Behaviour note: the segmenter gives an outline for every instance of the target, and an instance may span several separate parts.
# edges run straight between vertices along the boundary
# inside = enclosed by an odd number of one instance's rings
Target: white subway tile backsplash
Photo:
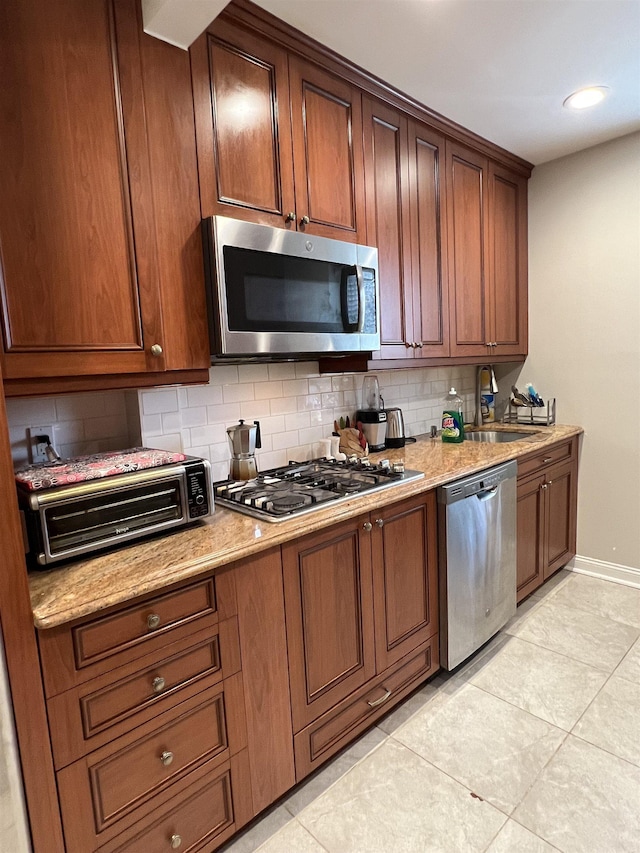
[[[215,385],[222,385],[238,383],[238,367],[235,365],[222,365],[216,364],[210,368],[209,374],[210,376],[210,384]]]
[[[248,365],[242,365],[238,366],[238,381],[242,383],[264,382],[269,380],[269,372],[268,365],[250,364]]]
[[[283,394],[286,397],[305,395],[309,394],[309,387],[308,380],[304,379],[296,379],[292,380],[286,380],[282,382]]]
[[[36,425],[53,421],[57,421],[56,405],[55,404],[56,400],[53,398],[8,398],[6,401],[6,407],[8,419],[10,425]]]
[[[185,408],[176,413],[181,426],[189,428],[194,427],[203,426],[208,423],[207,408],[203,406],[198,406],[191,408]],[[163,415],[163,425],[167,416]],[[174,431],[172,428],[166,431]]]
[[[320,410],[322,407],[322,399],[320,394],[311,394],[309,395],[297,397],[297,404],[298,410],[303,411]]]
[[[158,414],[152,415],[141,415],[141,423],[142,433],[148,435],[157,435],[163,433],[162,415]]]
[[[319,369],[318,362],[308,361],[310,362],[301,362],[295,363],[295,374],[296,378],[317,377]]]
[[[308,382],[309,386],[309,393],[313,394],[330,392],[332,389],[332,377],[326,376],[309,378]]]
[[[286,363],[281,363],[269,364],[268,367],[269,378],[272,380],[285,380],[294,379],[296,375],[295,363],[288,362]]]
[[[180,431],[182,424],[181,412],[169,412],[171,413],[166,413],[161,416],[162,420],[162,429],[163,433],[170,433]]]
[[[196,386],[180,390],[186,392],[186,401],[180,400],[180,408],[186,407],[190,408],[205,407],[212,405],[217,405],[223,403],[222,387],[215,385],[208,385],[204,386]]]
[[[207,407],[207,419],[208,423],[214,423],[219,421],[226,422],[229,426],[238,421],[241,416],[241,408],[240,403],[232,403],[230,404],[223,404],[219,406],[213,406]]]
[[[166,412],[179,411],[177,388],[169,388],[167,389],[148,391],[142,392],[143,410],[143,414],[161,414]]]
[[[254,395],[256,400],[260,400],[265,399],[269,400],[283,397],[283,383],[280,379],[279,381],[268,381],[261,383],[254,384]]]
[[[223,395],[223,399],[225,403],[243,402],[255,399],[254,394],[254,385],[251,383],[241,383],[243,384],[228,385],[224,385],[222,389]]]
[[[152,448],[175,452],[184,452],[182,437],[180,433],[173,433],[154,437]]]
[[[271,413],[274,415],[279,414],[289,414],[297,411],[297,398],[283,398],[278,399],[272,399],[270,402]]]
[[[241,409],[240,417],[248,421],[252,421],[269,416],[271,413],[269,400],[261,400],[259,401],[253,400],[251,401],[240,403]]]

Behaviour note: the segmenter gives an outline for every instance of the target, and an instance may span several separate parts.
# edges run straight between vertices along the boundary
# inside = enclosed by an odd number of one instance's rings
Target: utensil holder
[[[552,425],[556,423],[556,398],[551,398],[542,407],[528,406],[516,406],[510,400],[503,421],[505,423],[522,424],[548,426]]]

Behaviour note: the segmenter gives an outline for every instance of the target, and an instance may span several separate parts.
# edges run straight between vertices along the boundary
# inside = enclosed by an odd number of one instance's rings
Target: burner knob
[[[390,467],[390,463],[389,459],[383,459],[379,461],[378,466],[379,468],[384,469],[389,469]]]
[[[366,532],[370,532],[372,529],[372,524],[368,521],[363,523],[363,528]]]

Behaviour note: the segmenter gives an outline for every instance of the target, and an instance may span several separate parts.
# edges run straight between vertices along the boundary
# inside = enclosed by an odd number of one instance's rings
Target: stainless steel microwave
[[[28,561],[32,567],[45,567],[61,560],[84,555],[104,548],[126,543],[137,538],[183,526],[212,514],[214,508],[209,461],[203,459],[188,457],[182,462],[30,492],[18,484],[18,500],[24,516]]]
[[[210,337],[213,357],[293,357],[297,355],[348,353],[377,350],[380,346],[378,255],[376,248],[255,224],[215,215],[203,221]]]

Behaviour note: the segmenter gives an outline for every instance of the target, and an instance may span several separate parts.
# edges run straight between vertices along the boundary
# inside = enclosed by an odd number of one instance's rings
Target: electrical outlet
[[[37,437],[48,436],[51,444],[54,444],[54,428],[52,424],[46,425],[29,426],[26,431],[29,460],[32,464],[45,463],[49,461],[46,452],[46,441],[39,441]]]

